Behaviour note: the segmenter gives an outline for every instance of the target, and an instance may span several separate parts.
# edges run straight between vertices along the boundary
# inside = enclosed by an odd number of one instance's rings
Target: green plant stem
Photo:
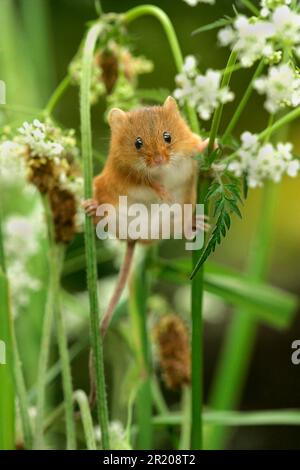
[[[20,357],[14,325],[14,321],[11,314],[11,328],[12,346],[14,358],[13,371],[14,369],[14,378],[18,399],[20,410],[20,414],[24,441],[25,449],[32,449],[33,441],[33,435],[32,428],[29,415],[29,403],[22,367],[22,363]]]
[[[90,309],[90,319],[91,343],[94,360],[97,412],[102,435],[102,441],[103,449],[109,449],[109,428],[103,357],[103,349],[102,340],[99,334],[100,316],[97,285],[97,274],[95,232],[92,219],[86,215],[85,222],[85,240],[87,267],[87,279]],[[102,27],[100,23],[96,23],[88,32],[84,46],[82,62],[82,74],[80,88],[80,111],[81,125],[82,151],[84,170],[84,194],[86,199],[92,198],[92,183],[93,173],[92,150],[91,115],[89,96],[91,81],[91,75],[93,55],[97,40],[101,33]]]
[[[300,426],[300,409],[283,409],[281,410],[264,410],[255,412],[217,411],[208,410],[203,412],[203,420],[205,424],[209,424],[229,426],[273,426],[277,425],[282,426],[284,425],[289,426]],[[153,418],[152,421],[154,426],[181,426],[183,418],[181,414],[173,413],[163,415],[159,415]]]
[[[291,111],[281,118],[276,121],[275,122],[271,127],[267,127],[264,131],[262,131],[259,135],[260,140],[262,140],[268,135],[269,137],[283,127],[300,117],[300,108],[298,105],[298,107]]]
[[[214,113],[212,123],[209,139],[208,149],[209,161],[212,161],[210,157],[214,149],[215,142],[218,132],[220,124],[223,111],[224,104],[222,102],[218,107]],[[221,84],[221,88],[226,87],[229,85],[232,74],[232,68],[235,64],[237,59],[237,52],[233,50],[230,55],[223,75]]]
[[[51,47],[52,41],[49,25],[49,4],[45,1],[37,2],[34,0],[21,0],[20,4],[21,8],[21,12],[23,19],[26,38],[26,45],[31,63],[31,72],[34,76],[36,87],[36,91],[40,97],[39,102],[43,102],[53,88],[54,80],[54,73],[53,52]]]
[[[124,15],[124,20],[127,24],[143,16],[148,15],[155,17],[160,23],[167,37],[178,73],[182,72],[183,62],[183,57],[178,40],[176,34],[175,30],[167,14],[161,9],[153,5],[143,5],[132,8]],[[200,130],[196,112],[191,106],[187,104],[185,108],[189,121],[195,133],[199,133]]]
[[[34,449],[42,449],[44,444],[43,427],[43,423],[45,411],[46,380],[48,363],[50,351],[52,328],[54,311],[55,295],[55,278],[54,280],[52,265],[55,253],[49,251],[49,262],[50,266],[49,279],[49,283],[46,306],[43,322],[41,343],[37,377],[37,397],[36,414],[34,436]],[[48,236],[48,240],[51,240],[52,236],[52,217],[50,205],[47,197],[43,197],[44,208],[47,224]],[[51,249],[51,243],[49,247]]]
[[[233,408],[238,402],[246,375],[254,345],[256,329],[256,320],[246,308],[236,312],[229,327],[224,344],[212,389],[210,401],[210,406],[216,410],[224,410]],[[254,280],[258,281],[263,279],[267,271],[268,265],[270,238],[275,205],[276,186],[272,183],[267,183],[264,188],[262,205],[260,211],[260,217],[257,230],[248,265],[248,271],[249,281]],[[217,449],[223,446],[226,433],[224,427],[216,426],[211,431],[208,444],[209,448]]]
[[[191,436],[191,422],[190,424],[191,415],[190,411],[191,407],[191,390],[189,386],[185,386],[182,391],[182,406],[183,414],[180,425],[181,425],[180,438],[179,446],[179,450],[185,450],[189,449]]]
[[[152,401],[151,378],[152,370],[151,355],[147,327],[147,307],[146,303],[150,285],[150,281],[146,266],[147,263],[147,255],[142,253],[142,258],[136,266],[130,281],[130,288],[129,309],[132,323],[133,331],[134,348],[138,363],[141,383],[137,393],[136,402],[138,425],[138,436],[137,449],[152,449],[152,426],[151,422],[152,412]],[[147,253],[150,257],[150,249]]]
[[[95,434],[93,424],[89,403],[88,399],[85,393],[81,389],[74,392],[73,399],[77,401],[80,411],[85,437],[88,450],[96,450]]]
[[[204,265],[199,270],[196,276],[192,279],[191,292],[191,314],[192,326],[191,349],[191,437],[191,450],[202,450],[202,413],[203,391],[203,322],[202,318],[204,285]],[[209,180],[199,178],[197,194],[197,203],[203,204],[209,185]],[[193,251],[192,256],[193,267],[195,267],[201,255],[203,248],[202,249]],[[206,213],[207,208],[204,209]]]
[[[76,449],[76,440],[75,427],[73,415],[73,393],[72,380],[68,348],[67,337],[65,329],[64,320],[61,309],[60,300],[60,275],[62,267],[64,252],[64,247],[55,245],[54,237],[52,237],[51,242],[52,246],[50,251],[54,256],[51,264],[52,274],[54,278],[55,286],[54,292],[56,301],[55,300],[54,312],[57,335],[57,339],[62,369],[62,381],[64,394],[65,404],[66,430],[67,450],[72,450]]]
[[[257,67],[251,80],[238,106],[223,135],[224,142],[225,140],[226,142],[226,138],[231,134],[240,118],[240,117],[246,106],[250,98],[253,91],[253,84],[256,79],[260,76],[262,71],[263,71],[264,65],[264,61],[262,60]]]
[[[59,84],[52,95],[51,96],[45,108],[44,113],[45,116],[51,116],[55,108],[65,92],[70,85],[71,83],[71,79],[70,75],[66,75],[62,81]]]
[[[10,307],[8,282],[6,274],[6,268],[3,237],[2,230],[2,205],[0,200],[0,301],[1,305],[0,312],[1,336],[0,353],[0,382],[1,386],[0,399],[0,450],[11,450],[15,448],[15,390],[14,375],[13,371],[15,366],[14,363],[15,358],[13,354]],[[5,363],[2,363],[3,359]]]

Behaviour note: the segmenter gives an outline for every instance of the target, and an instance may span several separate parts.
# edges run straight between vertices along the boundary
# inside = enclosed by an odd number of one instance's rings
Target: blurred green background
[[[7,104],[42,108],[55,87],[66,74],[69,63],[76,52],[86,30],[87,23],[96,17],[94,2],[90,0],[30,0],[33,13],[38,2],[46,1],[49,13],[46,23],[48,40],[41,44],[29,24],[38,20],[37,16],[25,16],[27,26],[22,38],[6,35],[9,18],[0,17],[0,52],[2,56],[0,74],[1,79],[7,80]],[[300,407],[300,366],[292,366],[290,359],[292,341],[300,337],[300,322],[298,314],[289,331],[279,332],[261,325],[241,407],[245,410]],[[278,190],[276,213],[270,244],[272,252],[268,279],[274,284],[298,295],[300,291],[299,263],[300,259],[300,236],[299,179],[284,179]],[[185,55],[192,54],[196,56],[203,71],[209,68],[224,69],[228,55],[228,50],[218,47],[216,39],[216,30],[194,36],[190,34],[198,27],[217,19],[226,14],[233,15],[232,0],[217,0],[215,6],[203,5],[191,8],[181,0],[163,0],[150,2],[163,8],[170,17],[174,25]],[[143,18],[129,27],[136,53],[144,55],[155,63],[154,72],[142,76],[139,83],[142,88],[161,87],[174,90],[175,67],[163,31],[153,18]],[[261,194],[259,190],[251,191],[244,208],[242,222],[236,219],[225,241],[215,255],[215,259],[227,265],[243,270],[251,246],[250,242],[255,229]],[[252,427],[237,429],[233,432],[229,448],[299,448],[300,429],[296,427]],[[212,314],[206,316],[205,333],[205,387],[208,392],[221,343],[231,312],[219,316]],[[244,130],[258,131],[266,127],[267,117],[263,110],[263,99],[254,93],[251,101],[236,130],[236,137]],[[55,114],[58,121],[67,127],[79,128],[78,89],[72,86],[58,106]],[[101,101],[93,110],[94,144],[103,154],[107,153],[109,132],[103,117],[105,106]],[[253,70],[243,70],[234,73],[231,86],[238,102],[246,87]],[[141,3],[133,0],[102,0],[103,10],[121,12]],[[289,128],[289,139],[293,142],[296,152],[300,153],[300,122]],[[84,285],[84,273],[65,279],[67,287],[81,290]],[[235,105],[231,103],[225,107],[223,127],[228,123]],[[85,373],[86,355],[78,359],[77,382],[83,380],[80,375],[80,367]],[[115,352],[117,340],[112,337],[107,352],[107,361]],[[177,247],[172,243],[163,247],[171,257]],[[41,50],[45,50],[42,66],[36,62]],[[24,2],[15,2],[20,13]],[[27,347],[25,338],[21,347]],[[204,128],[209,129],[209,123],[205,123]],[[9,116],[13,121],[13,112]],[[8,79],[14,77],[13,83]]]

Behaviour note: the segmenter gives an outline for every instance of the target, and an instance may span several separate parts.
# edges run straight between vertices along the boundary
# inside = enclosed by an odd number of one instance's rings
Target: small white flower
[[[289,163],[288,162],[287,168],[287,172],[288,176],[292,177],[296,177],[300,169],[300,164],[298,160],[294,160]]]
[[[226,87],[220,88],[221,78],[221,72],[209,69],[204,76],[197,71],[197,60],[192,56],[188,56],[185,60],[182,73],[177,75],[175,79],[178,87],[174,92],[174,97],[182,104],[187,102],[192,106],[196,108],[199,115],[203,120],[209,120],[214,110],[218,107],[220,103],[226,103],[233,100],[235,95]]]
[[[287,106],[296,107],[300,102],[300,76],[287,64],[283,64],[271,67],[268,72],[267,76],[257,79],[254,84],[255,89],[261,94],[266,94],[267,100],[266,98],[265,107],[270,113],[274,113],[283,107]]]
[[[280,143],[274,146],[270,143],[260,145],[257,136],[246,131],[241,137],[241,146],[237,153],[237,157],[229,163],[228,170],[238,177],[242,176],[243,174],[247,174],[247,181],[250,188],[254,188],[262,186],[265,180],[270,180],[277,183],[280,182],[284,174],[293,177],[297,176],[300,168],[299,160],[293,159],[292,150],[292,143]]]
[[[267,17],[270,15],[271,11],[275,9],[279,6],[285,5],[289,5],[291,4],[291,0],[262,0],[260,1],[261,9],[260,13],[262,17]]]
[[[45,229],[40,208],[36,209],[26,217],[17,215],[11,216],[5,220],[4,227],[4,243],[7,260],[7,264],[8,278],[10,282],[10,286],[12,293],[12,298],[15,314],[19,313],[20,309],[28,304],[30,296],[30,292],[39,290],[41,286],[41,281],[28,271],[30,258],[38,252],[41,236],[45,233]]]
[[[280,40],[284,43],[295,44],[299,43],[300,39],[300,14],[296,13],[290,8],[286,5],[277,7],[272,15],[272,22],[274,26],[275,30],[275,37]]]
[[[222,46],[230,45],[238,52],[240,61],[242,66],[247,67],[252,66],[254,62],[264,56],[269,56],[273,54],[273,49],[271,46],[267,47],[268,45],[267,41],[274,33],[275,29],[271,22],[267,21],[256,20],[250,19],[243,15],[239,15],[236,19],[232,27],[229,26],[219,31],[218,36],[219,41]]]
[[[0,143],[0,177],[1,181],[10,184],[21,182],[24,182],[26,175],[25,162],[24,158],[26,154],[26,146],[18,143],[12,140],[7,140]]]

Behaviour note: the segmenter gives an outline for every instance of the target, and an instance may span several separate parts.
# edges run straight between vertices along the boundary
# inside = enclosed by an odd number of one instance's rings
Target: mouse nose
[[[164,163],[164,157],[160,154],[155,154],[153,158],[153,160],[156,165],[160,165]]]

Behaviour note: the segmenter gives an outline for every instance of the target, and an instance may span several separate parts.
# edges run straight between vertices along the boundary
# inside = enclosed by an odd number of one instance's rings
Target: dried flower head
[[[173,314],[169,314],[162,317],[154,328],[154,338],[158,349],[159,363],[164,381],[169,388],[173,389],[177,389],[190,382],[190,357],[189,338],[187,328],[184,322],[178,315]]]
[[[106,94],[109,95],[113,92],[121,76],[132,86],[136,87],[138,75],[151,72],[153,69],[153,63],[142,56],[135,57],[131,52],[128,47],[119,44],[113,40],[109,40],[96,51],[94,58],[92,70],[91,82],[90,99],[92,104],[96,103],[100,97]],[[70,64],[70,73],[73,83],[79,85],[81,77],[81,56],[79,56]]]

